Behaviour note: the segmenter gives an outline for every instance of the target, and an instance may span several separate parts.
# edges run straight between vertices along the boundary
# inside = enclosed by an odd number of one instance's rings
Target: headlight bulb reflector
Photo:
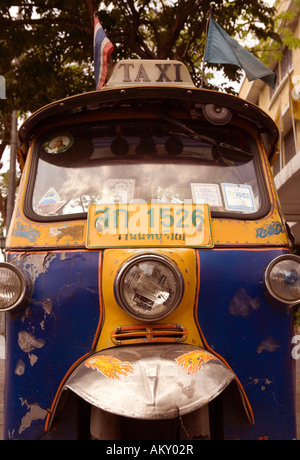
[[[128,313],[137,319],[147,321],[156,321],[161,319],[170,314],[179,304],[181,300],[183,292],[183,279],[179,270],[171,260],[159,254],[141,254],[126,262],[121,268],[118,273],[115,282],[115,290],[116,298],[120,306]]]
[[[21,303],[25,296],[27,286],[25,278],[22,272],[15,266],[11,264],[3,262],[4,263],[0,263],[0,311],[8,311],[13,309]]]
[[[265,272],[265,285],[270,295],[276,300],[282,304],[293,306],[300,302],[300,257],[291,254],[287,255],[279,256],[270,263]]]

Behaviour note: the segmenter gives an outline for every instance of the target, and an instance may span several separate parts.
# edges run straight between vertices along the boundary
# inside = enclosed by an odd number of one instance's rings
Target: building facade
[[[243,82],[240,91],[240,97],[248,100],[262,108],[275,120],[280,131],[279,154],[277,161],[273,166],[273,173],[283,211],[294,235],[296,244],[300,245],[300,47],[291,48],[287,47],[281,49],[283,56],[281,61],[273,63],[272,68],[278,77],[275,88],[271,88],[259,80],[250,83],[246,78]],[[300,39],[300,15],[294,0],[283,0],[278,7],[278,14],[285,12],[293,12],[288,20],[283,18],[279,28],[288,28],[294,38]]]

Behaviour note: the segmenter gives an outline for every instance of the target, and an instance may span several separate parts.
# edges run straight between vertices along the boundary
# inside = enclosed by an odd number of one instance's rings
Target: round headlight
[[[265,276],[265,285],[270,295],[281,304],[290,307],[294,306],[300,302],[300,257],[293,255],[283,255],[273,260],[266,269]]]
[[[126,312],[137,319],[147,321],[156,321],[162,319],[173,311],[179,304],[181,300],[183,292],[183,278],[178,268],[170,260],[163,256],[156,254],[141,254],[129,260],[122,266],[117,275],[115,282],[115,292],[118,303]]]
[[[0,311],[8,311],[15,308],[21,303],[25,296],[27,288],[26,281],[24,274],[15,266],[11,264],[3,262],[4,263],[0,263]]]

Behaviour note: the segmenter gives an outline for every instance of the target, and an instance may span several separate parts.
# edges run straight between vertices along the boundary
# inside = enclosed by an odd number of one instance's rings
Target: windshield
[[[258,176],[258,166],[257,153],[254,141],[245,131],[231,127],[215,127],[207,123],[189,123],[189,127],[182,123],[175,124],[157,119],[151,120],[115,121],[95,124],[64,127],[47,133],[38,144],[38,154],[36,178],[31,196],[31,202],[34,213],[39,216],[55,217],[86,213],[90,204],[99,203],[126,203],[135,202],[158,203],[206,203],[210,205],[212,213],[219,214],[249,215],[257,213],[263,207]]]

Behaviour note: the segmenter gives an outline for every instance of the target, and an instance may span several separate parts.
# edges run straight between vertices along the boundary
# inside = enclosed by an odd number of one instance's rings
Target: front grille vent
[[[185,341],[187,337],[187,331],[182,325],[176,324],[147,324],[139,325],[121,326],[112,331],[111,338],[114,344],[119,345],[142,343],[156,343],[160,342],[165,343],[180,343]]]

